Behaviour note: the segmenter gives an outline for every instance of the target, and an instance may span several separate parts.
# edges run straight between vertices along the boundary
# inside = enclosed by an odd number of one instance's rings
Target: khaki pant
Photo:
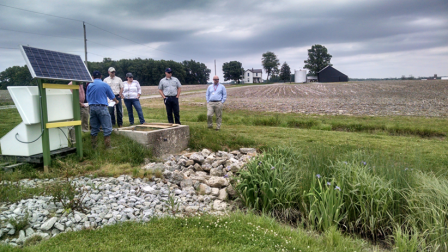
[[[216,116],[216,119],[217,129],[220,129],[222,120],[222,110],[223,106],[222,102],[211,102],[207,103],[207,118],[208,126],[209,128],[213,127],[213,114],[217,115]]]
[[[81,127],[83,132],[89,131],[89,125],[88,121],[90,116],[89,107],[80,107],[81,123]]]
[[[89,131],[89,122],[90,112],[89,107],[80,107],[81,124],[81,128],[83,132],[85,132]],[[75,142],[76,140],[75,135],[75,131],[73,126],[69,131],[70,138],[72,142]]]

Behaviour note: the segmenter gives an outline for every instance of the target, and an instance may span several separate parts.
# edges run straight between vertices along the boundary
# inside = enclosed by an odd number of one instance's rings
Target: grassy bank
[[[447,240],[448,210],[445,205],[448,200],[448,186],[447,179],[448,163],[446,135],[448,131],[448,120],[441,118],[403,117],[388,117],[312,116],[293,114],[279,114],[244,111],[224,111],[223,125],[220,131],[207,130],[205,108],[182,104],[181,109],[181,122],[190,126],[191,136],[189,146],[193,151],[207,148],[214,150],[231,150],[243,147],[254,147],[266,153],[262,158],[249,165],[248,174],[242,174],[243,179],[240,188],[247,206],[281,219],[299,223],[304,226],[324,233],[337,228],[344,232],[384,243],[395,243],[398,251],[433,250],[446,251],[448,246],[442,241]],[[84,133],[85,159],[79,162],[74,155],[53,162],[48,175],[27,166],[13,173],[0,173],[2,179],[17,181],[22,178],[71,176],[91,174],[95,176],[116,176],[123,173],[139,176],[138,168],[145,158],[151,158],[151,154],[135,143],[123,137],[114,135],[112,140],[117,149],[105,151],[101,147],[96,150],[90,149],[90,136]],[[143,105],[146,122],[165,122],[167,117],[161,100],[144,100]],[[21,121],[16,110],[0,110],[0,116],[6,119],[0,123],[0,136],[5,134]],[[15,201],[40,192],[24,191]],[[14,187],[3,190],[10,193],[8,200],[12,201]],[[129,124],[125,111],[124,126]],[[248,246],[247,251],[260,250]],[[92,233],[82,233],[84,238]],[[133,246],[133,242],[125,241]]]
[[[220,217],[208,216],[195,217],[183,219],[175,219],[171,218],[155,219],[147,223],[128,222],[95,230],[84,230],[80,232],[73,232],[65,233],[35,246],[30,246],[23,249],[16,249],[4,247],[0,247],[0,251],[131,251],[379,251],[376,247],[370,246],[361,240],[344,237],[337,230],[331,230],[320,236],[312,232],[306,232],[301,229],[296,229],[278,224],[272,218],[250,214],[235,213],[229,216]]]

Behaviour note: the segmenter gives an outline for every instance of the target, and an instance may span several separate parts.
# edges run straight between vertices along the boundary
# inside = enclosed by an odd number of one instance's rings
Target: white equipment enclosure
[[[42,128],[41,113],[39,95],[39,91],[37,86],[9,86],[8,90],[23,121],[17,126],[0,139],[2,155],[19,156],[32,156],[43,152],[41,135],[43,130]],[[73,120],[73,96],[69,89],[47,89],[47,101],[48,121],[53,122]],[[50,151],[68,147],[68,127],[49,128],[50,142]]]

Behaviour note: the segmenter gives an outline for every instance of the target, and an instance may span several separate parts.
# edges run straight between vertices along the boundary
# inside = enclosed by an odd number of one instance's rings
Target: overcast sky
[[[274,52],[282,63],[286,61],[293,70],[302,68],[307,57],[307,50],[314,44],[324,45],[333,57],[331,62],[335,68],[353,78],[374,78],[397,77],[412,75],[416,77],[433,75],[448,76],[448,0],[289,0],[262,1],[248,0],[213,1],[209,0],[121,1],[115,0],[47,1],[1,0],[0,5],[0,71],[15,65],[26,65],[22,55],[16,48],[21,44],[52,50],[80,54],[84,60],[83,22],[48,16],[54,15],[87,22],[88,61],[101,61],[105,56],[115,60],[137,57],[181,61],[191,59],[205,63],[214,75],[214,58],[217,63],[217,73],[222,81],[222,63],[234,60],[242,62],[244,68],[262,68],[261,61],[262,54],[268,51]],[[3,5],[49,14],[44,15],[11,8]],[[110,34],[106,30],[115,33],[130,40]],[[267,77],[263,70],[263,78]]]

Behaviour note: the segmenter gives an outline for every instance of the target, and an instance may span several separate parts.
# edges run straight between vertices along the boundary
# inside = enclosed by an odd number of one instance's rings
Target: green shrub
[[[74,210],[82,212],[86,212],[82,201],[87,194],[82,195],[84,192],[82,188],[77,188],[75,184],[67,180],[68,181],[62,181],[53,183],[48,185],[46,189],[47,189],[47,194],[52,195],[54,203],[61,203],[66,211],[74,211]]]
[[[428,248],[424,239],[421,238],[421,234],[419,232],[417,228],[409,228],[411,229],[404,228],[404,229],[397,225],[394,230],[393,237],[394,243],[394,251],[403,252],[405,252],[426,251]]]
[[[344,213],[343,209],[344,204],[341,189],[335,182],[334,179],[330,181],[330,180],[323,178],[318,173],[313,179],[311,187],[308,193],[304,193],[304,197],[307,202],[308,212],[307,211],[309,225],[320,231],[325,231],[333,226],[337,227],[344,218]]]
[[[275,210],[278,211],[296,207],[300,201],[300,194],[297,188],[299,187],[300,175],[294,171],[295,168],[292,156],[296,154],[287,148],[276,148],[268,151],[263,155],[253,160],[246,165],[247,169],[240,172],[240,183],[235,186],[238,191],[245,205],[254,209],[267,213],[271,213]]]
[[[407,203],[407,225],[416,227],[420,230],[425,230],[426,234],[425,238],[432,247],[434,249],[438,247],[442,251],[448,251],[448,180],[433,174],[427,174],[420,172],[416,172],[414,176],[416,177],[414,187],[403,193]]]
[[[380,237],[384,237],[392,232],[394,221],[394,209],[396,203],[394,199],[394,192],[395,188],[391,187],[391,182],[374,174],[366,162],[362,163],[354,162],[342,162],[338,161],[332,167],[335,179],[340,183],[341,188],[343,188],[344,201],[345,203],[344,207],[347,217],[344,224],[350,232],[358,232],[374,239]]]
[[[10,218],[8,221],[14,228],[16,232],[16,233],[21,230],[23,230],[28,226],[29,222],[28,220],[29,216],[29,212],[27,211],[24,216],[20,216],[15,218]]]

